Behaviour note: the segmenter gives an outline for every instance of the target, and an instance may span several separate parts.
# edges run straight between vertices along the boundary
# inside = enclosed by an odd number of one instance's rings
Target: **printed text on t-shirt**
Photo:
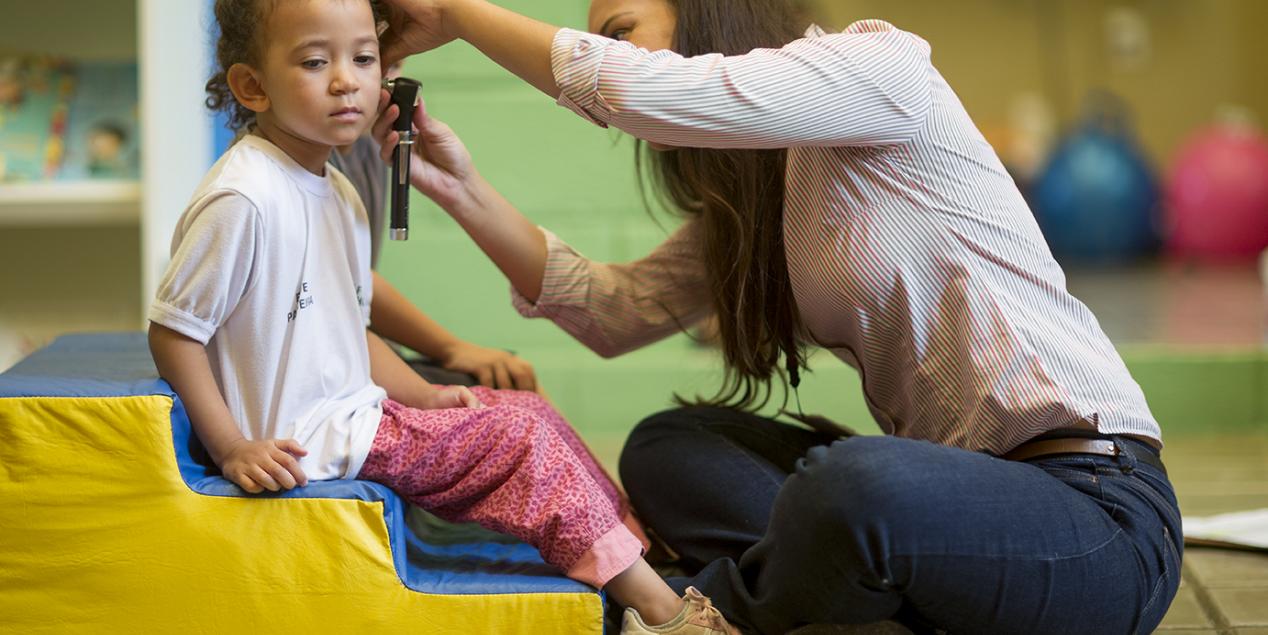
[[[287,322],[293,321],[297,318],[299,311],[311,307],[314,302],[313,295],[310,294],[309,284],[307,281],[303,281],[300,286],[300,290],[296,293],[294,307],[287,315]]]

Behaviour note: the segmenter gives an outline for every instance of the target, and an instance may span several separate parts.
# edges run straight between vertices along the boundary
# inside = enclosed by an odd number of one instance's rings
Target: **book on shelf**
[[[133,62],[76,61],[44,56],[2,56],[0,60],[0,183],[75,181],[98,179],[131,180],[139,177],[139,135],[137,66]]]

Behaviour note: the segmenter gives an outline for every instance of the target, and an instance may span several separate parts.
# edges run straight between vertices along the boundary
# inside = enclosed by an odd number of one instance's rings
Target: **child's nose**
[[[331,84],[331,92],[335,94],[340,95],[355,92],[359,89],[355,76],[346,65],[340,65],[336,67]]]

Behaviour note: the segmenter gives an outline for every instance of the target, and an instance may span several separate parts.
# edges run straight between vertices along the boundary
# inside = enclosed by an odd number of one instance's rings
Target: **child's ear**
[[[238,63],[231,66],[227,72],[227,82],[236,100],[244,107],[256,113],[262,113],[269,109],[270,101],[264,90],[259,72],[244,63]]]

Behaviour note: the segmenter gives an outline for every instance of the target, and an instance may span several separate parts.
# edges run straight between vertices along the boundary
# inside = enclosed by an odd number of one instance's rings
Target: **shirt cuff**
[[[598,125],[607,128],[611,114],[598,92],[599,70],[607,48],[614,44],[614,40],[571,29],[565,28],[556,33],[552,46],[552,69],[555,80],[561,91],[557,103]]]
[[[547,245],[547,255],[541,291],[536,302],[530,301],[512,286],[511,290],[513,306],[520,315],[527,318],[551,317],[550,307],[567,306],[585,306],[588,293],[589,278],[585,268],[586,259],[550,231],[539,227],[545,237]]]
[[[149,321],[161,325],[198,342],[203,345],[207,344],[215,332],[216,326],[188,312],[161,301],[155,301],[152,305],[147,316]]]

